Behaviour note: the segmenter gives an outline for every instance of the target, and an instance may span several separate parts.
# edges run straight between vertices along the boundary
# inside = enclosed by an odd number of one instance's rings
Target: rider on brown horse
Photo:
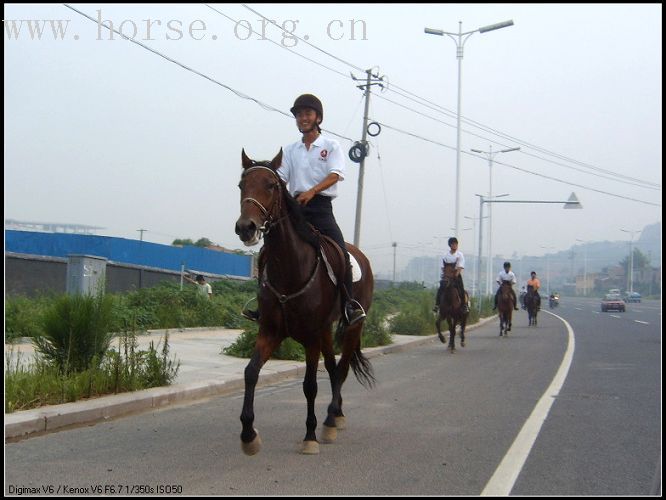
[[[458,239],[452,236],[448,241],[450,252],[446,253],[443,259],[443,263],[456,264],[456,285],[463,304],[463,312],[468,314],[469,310],[467,295],[465,292],[462,277],[465,263],[464,256],[461,251],[458,250]],[[438,312],[441,295],[444,284],[442,280],[438,289],[435,306],[433,309],[434,312]]]
[[[541,300],[539,292],[540,286],[540,281],[537,277],[537,272],[533,271],[529,274],[531,274],[531,279],[527,281],[527,285],[532,287],[534,293],[537,301],[537,308],[541,308],[540,307]]]
[[[321,135],[320,125],[323,120],[323,107],[321,101],[313,94],[305,94],[298,97],[290,110],[296,119],[296,124],[302,136],[301,140],[287,146],[282,157],[282,163],[277,172],[289,188],[289,192],[300,203],[305,219],[321,233],[333,239],[342,250],[346,260],[346,271],[344,275],[344,286],[346,290],[345,314],[350,325],[362,320],[366,317],[364,309],[352,296],[352,274],[350,261],[342,233],[332,212],[332,201],[337,195],[337,181],[344,179],[345,165],[341,145],[334,139]],[[242,313],[247,319],[258,320],[258,311],[246,309]]]
[[[517,282],[515,274],[511,270],[511,264],[507,260],[503,266],[504,270],[499,273],[496,281],[500,285],[495,295],[494,300],[493,310],[496,310],[497,308],[498,297],[500,292],[502,283],[506,281],[510,282],[512,285]],[[514,310],[520,310],[517,306],[518,302],[513,287],[510,287],[510,292],[512,296],[514,304]]]

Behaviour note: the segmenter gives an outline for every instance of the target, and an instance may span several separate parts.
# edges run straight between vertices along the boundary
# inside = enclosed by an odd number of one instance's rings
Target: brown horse
[[[507,336],[509,331],[511,331],[512,319],[512,315],[514,308],[514,299],[511,290],[511,281],[503,281],[500,286],[498,301],[498,309],[500,321],[500,336]]]
[[[439,309],[436,321],[436,327],[439,338],[442,343],[446,343],[446,336],[441,333],[441,321],[446,319],[449,327],[449,343],[448,348],[451,353],[455,352],[455,340],[456,326],[460,324],[460,345],[465,348],[465,330],[468,313],[463,312],[463,302],[456,285],[455,268],[455,263],[444,263],[443,278],[440,285],[441,289],[439,293]]]
[[[257,162],[248,158],[243,149],[242,156],[243,171],[239,185],[241,193],[241,211],[235,230],[246,246],[255,245],[264,235],[265,241],[260,260],[259,329],[254,352],[245,370],[245,394],[241,418],[242,425],[241,444],[245,454],[252,455],[260,451],[261,441],[254,426],[254,393],[260,370],[274,351],[287,336],[304,345],[306,356],[306,371],[302,387],[307,401],[306,433],[301,452],[308,454],[320,453],[316,433],[315,399],[317,392],[317,370],[321,353],[330,379],[332,395],[323,429],[323,442],[333,442],[336,438],[336,428],[344,428],[344,416],[342,409],[341,387],[347,377],[350,364],[360,384],[371,387],[374,379],[370,363],[361,352],[362,321],[349,326],[340,319],[344,302],[340,297],[346,259],[337,245],[328,246],[332,251],[322,255],[323,238],[305,221],[298,203],[288,192],[277,171],[282,159],[282,149],[272,161]],[[367,312],[371,306],[374,282],[369,261],[359,249],[347,243],[347,248],[359,264],[363,278],[354,284],[353,294]],[[341,342],[341,356],[336,365],[332,334],[332,324],[339,319],[337,340]],[[331,266],[339,284],[334,284],[327,271],[326,260]]]
[[[539,305],[539,297],[537,293],[534,289],[532,285],[528,285],[524,300],[525,307],[528,313],[529,326],[537,326],[537,316]]]

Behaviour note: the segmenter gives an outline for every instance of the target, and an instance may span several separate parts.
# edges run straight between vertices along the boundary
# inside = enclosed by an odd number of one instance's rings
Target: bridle
[[[281,180],[276,172],[268,166],[270,162],[257,162],[253,160],[252,162],[253,166],[246,169],[240,178],[245,178],[250,172],[258,170],[267,170],[274,176],[277,181],[278,195],[269,210],[260,202],[256,199],[251,197],[246,197],[241,200],[241,210],[244,203],[247,202],[251,203],[258,207],[264,218],[263,224],[258,228],[262,233],[264,235],[268,234],[272,226],[280,223],[280,222],[285,216],[275,219],[281,212],[282,187]],[[273,214],[274,210],[277,205],[277,215]]]

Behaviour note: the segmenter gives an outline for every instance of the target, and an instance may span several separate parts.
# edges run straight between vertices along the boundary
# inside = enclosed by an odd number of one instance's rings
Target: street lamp
[[[634,259],[633,250],[633,244],[634,234],[642,232],[642,230],[633,230],[619,229],[622,231],[631,234],[630,247],[630,261],[629,284],[629,289],[630,293],[633,293],[633,263]]]
[[[549,255],[547,252],[546,257],[546,268],[547,290],[547,294],[549,298],[550,296],[550,283],[549,262]],[[554,247],[540,246],[540,248],[548,250],[553,250],[557,248],[555,247]]]
[[[515,23],[511,20],[490,25],[488,25],[469,32],[462,33],[462,21],[459,21],[459,31],[457,34],[429,28],[424,29],[425,34],[431,34],[440,36],[447,35],[456,43],[458,64],[458,85],[457,108],[457,139],[456,162],[455,226],[456,230],[454,235],[458,237],[458,229],[460,226],[460,216],[459,212],[460,200],[460,166],[461,150],[460,146],[461,132],[461,79],[462,63],[464,44],[469,37],[476,32],[483,33],[511,26]]]
[[[535,203],[533,204],[553,203],[564,204],[563,209],[582,209],[582,205],[573,191],[567,201],[527,200],[508,200],[488,199],[481,195],[474,194],[480,198],[479,249],[479,260],[480,258],[481,250],[482,231],[483,203]],[[499,195],[494,198],[506,196],[507,195]],[[480,303],[479,299],[479,310],[480,312]],[[480,300],[480,290],[479,292],[479,298]]]
[[[476,279],[478,267],[480,264],[480,259],[477,258],[477,261],[474,272],[472,274],[472,294],[476,296]],[[472,229],[472,233],[476,239],[476,222],[478,218],[466,216],[463,217],[466,219],[472,220],[473,225]],[[474,241],[471,248],[474,248],[476,242]],[[480,287],[480,282],[478,286]]]
[[[477,281],[479,284],[478,291],[479,301],[479,314],[481,311],[481,280],[480,275],[482,250],[483,218],[484,220],[483,211],[483,204],[497,201],[495,200],[491,200],[479,194],[474,195],[478,196],[480,201],[479,218],[479,246],[477,258],[477,266],[476,270],[477,276]],[[487,276],[487,285],[486,294],[490,295],[490,276]],[[497,198],[508,196],[508,193],[495,196]]]
[[[587,296],[587,246],[584,246],[584,287],[583,285],[584,291],[584,296]],[[580,242],[585,244],[588,243],[586,240],[576,239],[576,241]]]
[[[487,155],[489,166],[489,198],[493,198],[492,189],[492,167],[494,156],[500,153],[505,153],[520,150],[520,147],[516,147],[493,152],[491,144],[489,147],[489,151],[484,151],[477,149],[471,149],[472,152]],[[487,274],[488,278],[492,272],[492,205],[488,207],[488,251]]]

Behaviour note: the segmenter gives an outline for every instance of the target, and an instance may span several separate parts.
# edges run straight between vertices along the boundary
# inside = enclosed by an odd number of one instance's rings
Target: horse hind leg
[[[331,385],[332,399],[329,405],[327,416],[322,429],[322,439],[324,443],[331,443],[335,441],[337,437],[337,430],[344,428],[344,416],[342,412],[342,400],[340,390],[340,386],[337,382],[337,370],[330,330],[325,333],[322,348],[325,366],[328,373]]]

